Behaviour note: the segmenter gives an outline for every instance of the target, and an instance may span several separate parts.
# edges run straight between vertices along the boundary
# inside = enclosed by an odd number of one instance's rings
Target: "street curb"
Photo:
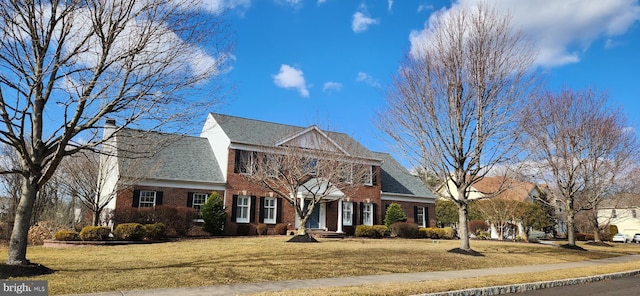
[[[581,284],[627,277],[635,276],[640,274],[640,269],[631,271],[614,273],[592,276],[559,280],[546,281],[530,283],[497,286],[459,290],[453,291],[422,294],[418,294],[414,296],[483,296],[500,295],[512,293],[516,293],[535,290]]]

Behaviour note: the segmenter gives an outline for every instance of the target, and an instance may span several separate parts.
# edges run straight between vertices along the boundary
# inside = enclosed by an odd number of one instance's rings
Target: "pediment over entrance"
[[[323,178],[312,178],[306,182],[301,187],[298,192],[298,197],[303,198],[315,194],[320,194],[325,196],[324,199],[327,200],[335,200],[343,198],[345,195],[341,190],[332,184],[327,180]],[[321,194],[325,192],[329,194]]]

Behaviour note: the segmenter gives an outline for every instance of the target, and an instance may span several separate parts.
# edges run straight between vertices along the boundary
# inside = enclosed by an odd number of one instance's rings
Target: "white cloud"
[[[433,5],[421,4],[420,4],[417,9],[418,14],[419,13],[423,11],[432,10],[434,9]]]
[[[352,18],[352,30],[356,33],[362,32],[367,30],[370,25],[378,24],[379,20],[370,17],[367,11],[366,6],[361,5],[359,9],[354,14]]]
[[[393,2],[395,1],[391,0],[388,0],[388,11],[391,12],[392,10]]]
[[[274,83],[279,87],[287,89],[288,88],[294,88],[298,90],[299,94],[303,97],[309,97],[309,92],[305,83],[303,72],[299,69],[290,66],[282,63],[279,73],[273,76]]]
[[[206,0],[199,2],[200,7],[210,12],[218,14],[224,12],[225,10],[236,9],[244,10],[248,9],[251,5],[251,0]]]
[[[595,41],[604,38],[611,41],[604,45],[608,46],[613,44],[614,38],[627,32],[632,25],[640,20],[640,4],[633,0],[575,0],[553,1],[525,0],[516,1],[508,0],[493,0],[489,2],[498,9],[512,14],[514,23],[522,29],[536,44],[539,48],[538,65],[550,67],[579,62],[582,52],[586,51]],[[416,51],[425,39],[425,30],[411,32],[410,37],[412,52]],[[458,0],[450,9],[458,9],[462,6],[476,5],[483,0]],[[431,18],[425,25],[429,25]]]
[[[377,87],[377,88],[381,87],[380,83],[373,78],[373,77],[368,74],[364,72],[358,72],[356,79],[356,81],[365,83],[373,87]]]
[[[325,82],[323,86],[323,91],[325,92],[329,92],[340,91],[343,87],[344,86],[340,83],[336,82]]]
[[[276,3],[281,5],[290,6],[296,9],[302,7],[302,0],[275,0],[275,4]]]
[[[320,5],[326,3],[327,0],[318,0],[317,3],[317,5]]]

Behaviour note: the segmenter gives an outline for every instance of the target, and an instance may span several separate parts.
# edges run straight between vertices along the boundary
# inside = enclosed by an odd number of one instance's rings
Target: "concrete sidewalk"
[[[585,267],[640,260],[640,255],[628,255],[618,257],[586,261],[511,267],[430,272],[408,273],[332,278],[253,283],[199,287],[144,290],[119,291],[85,294],[74,294],[78,296],[149,296],[153,295],[162,296],[199,296],[222,295],[243,295],[261,292],[278,291],[293,289],[352,286],[370,284],[412,282],[438,280],[468,278],[488,276],[514,274],[532,272],[542,272],[561,269]]]

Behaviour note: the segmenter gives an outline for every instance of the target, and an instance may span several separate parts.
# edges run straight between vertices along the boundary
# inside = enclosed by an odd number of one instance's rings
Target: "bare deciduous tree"
[[[510,17],[482,4],[476,7],[457,6],[447,12],[440,12],[431,18],[420,47],[415,47],[404,60],[387,97],[388,108],[380,114],[381,120],[378,126],[398,144],[412,161],[437,175],[445,184],[449,183],[445,196],[456,203],[459,213],[459,235],[461,239],[460,249],[471,252],[467,225],[469,189],[493,168],[510,160],[518,136],[515,132],[515,115],[519,110],[522,101],[535,84],[535,72],[530,71],[537,53],[521,32],[515,30]]]
[[[307,235],[306,224],[317,205],[332,198],[336,199],[348,196],[368,181],[372,181],[375,177],[371,164],[367,164],[367,160],[358,157],[354,147],[347,141],[338,143],[324,135],[324,132],[318,130],[317,132],[307,133],[302,142],[285,145],[250,154],[254,160],[244,162],[252,164],[251,173],[245,175],[248,180],[254,183],[261,184],[293,206],[299,219],[298,230],[298,235]]]
[[[546,91],[537,96],[523,113],[521,125],[526,136],[525,145],[531,156],[530,162],[544,179],[566,216],[568,241],[570,245],[575,245],[574,226],[575,215],[582,211],[590,211],[594,214],[589,218],[595,228],[594,237],[599,240],[597,210],[599,205],[605,197],[621,189],[623,173],[630,170],[636,159],[635,136],[627,127],[625,116],[617,109],[609,108],[607,101],[607,96],[590,89],[575,91],[566,88],[557,93]]]
[[[162,124],[190,117],[185,115],[208,106],[212,97],[198,101],[186,91],[194,87],[214,86],[210,79],[225,69],[227,51],[231,46],[219,14],[209,13],[196,7],[196,1],[183,0],[45,1],[4,1],[0,9],[0,107],[0,141],[16,150],[20,164],[0,173],[21,175],[23,181],[7,258],[7,264],[27,264],[27,232],[36,196],[54,174],[63,158],[83,150],[96,148],[103,140],[99,134],[102,119],[108,116],[118,120],[123,127],[134,124],[148,128],[156,128]]]

